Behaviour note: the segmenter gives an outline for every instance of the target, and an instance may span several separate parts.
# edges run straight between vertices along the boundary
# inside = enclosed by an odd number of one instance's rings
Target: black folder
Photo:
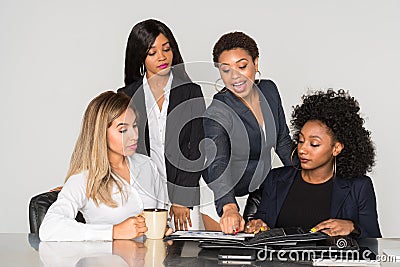
[[[202,248],[231,248],[254,249],[258,250],[268,248],[272,250],[289,251],[297,251],[308,250],[319,251],[328,250],[332,251],[351,250],[358,250],[359,248],[357,241],[349,236],[339,236],[331,237],[321,232],[317,232],[313,233],[306,231],[299,227],[292,227],[288,228],[275,228],[268,231],[260,232],[253,237],[247,238],[243,241],[237,240],[201,240],[199,246]]]
[[[197,231],[198,235],[184,235],[186,234],[172,235],[164,239],[167,240],[187,240],[198,241],[201,248],[231,248],[254,249],[264,249],[266,246],[277,249],[298,250],[306,250],[310,249],[317,250],[335,249],[339,250],[348,249],[358,249],[358,245],[355,239],[348,236],[341,236],[331,237],[321,232],[317,232],[313,233],[306,231],[299,227],[291,227],[287,228],[275,228],[242,238],[236,238],[233,236],[217,234],[217,231],[213,236],[212,232],[206,239],[205,235],[211,233],[205,231],[203,235],[201,231]]]

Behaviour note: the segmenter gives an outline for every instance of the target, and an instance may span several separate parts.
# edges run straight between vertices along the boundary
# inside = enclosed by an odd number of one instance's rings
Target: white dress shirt
[[[143,87],[148,124],[150,144],[150,156],[152,160],[156,165],[160,174],[162,175],[166,192],[168,195],[167,182],[167,178],[165,160],[165,136],[168,107],[170,100],[170,91],[172,88],[173,75],[170,71],[170,75],[164,90],[164,101],[161,110],[159,108],[156,100],[150,88],[146,75],[143,78]],[[199,208],[195,206],[190,212],[193,227],[188,229],[200,229],[200,221]],[[173,218],[170,223],[171,228],[175,229]]]
[[[166,208],[166,204],[168,200],[164,185],[155,165],[148,157],[137,153],[132,156],[127,158],[129,162],[130,172],[130,184],[123,180],[123,189],[128,199],[123,198],[114,184],[113,193],[113,198],[117,203],[119,207],[113,208],[101,203],[97,207],[92,199],[86,198],[86,176],[84,172],[70,177],[59,194],[57,200],[52,204],[47,212],[39,230],[39,236],[42,241],[75,241],[98,240],[112,240],[112,235],[113,225],[120,223],[129,217],[135,216],[141,213],[144,208]],[[86,224],[80,223],[75,220],[76,215],[79,210],[86,220]]]
[[[169,78],[166,85],[164,89],[164,99],[161,110],[160,110],[158,106],[157,101],[154,96],[149,85],[149,84],[145,74],[143,80],[143,85],[148,127],[149,131],[150,149],[150,156],[151,160],[155,163],[164,183],[164,189],[168,197],[167,179],[165,159],[165,135],[167,115],[169,100],[170,92],[172,84],[173,75],[170,72]]]
[[[167,180],[165,160],[165,133],[167,116],[167,112],[169,103],[169,99],[173,76],[171,72],[168,81],[164,89],[164,100],[161,111],[160,110],[157,104],[157,102],[150,88],[146,75],[144,75],[143,80],[143,85],[148,124],[150,144],[150,156],[153,161],[157,166],[158,170],[165,180],[165,184]]]

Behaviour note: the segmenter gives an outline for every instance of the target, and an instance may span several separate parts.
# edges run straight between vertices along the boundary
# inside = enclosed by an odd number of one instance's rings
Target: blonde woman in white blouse
[[[42,241],[73,241],[96,240],[130,239],[142,236],[147,230],[145,219],[140,215],[144,208],[165,208],[167,199],[164,185],[159,175],[156,167],[149,157],[135,153],[137,148],[138,132],[136,123],[137,113],[130,104],[130,98],[123,94],[109,91],[101,94],[92,100],[85,111],[81,130],[72,155],[69,169],[65,183],[57,199],[49,209],[39,229],[39,236]],[[80,223],[74,219],[79,210],[86,220],[86,224]]]

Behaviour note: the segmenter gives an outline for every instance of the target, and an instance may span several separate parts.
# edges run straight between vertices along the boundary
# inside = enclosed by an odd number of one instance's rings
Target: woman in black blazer
[[[258,71],[258,46],[252,38],[241,32],[232,32],[224,35],[218,40],[213,49],[213,59],[219,71],[225,86],[219,93],[215,94],[212,102],[205,113],[204,124],[205,136],[207,140],[213,142],[206,142],[207,170],[203,176],[205,181],[213,192],[216,208],[218,215],[210,215],[214,210],[205,210],[203,205],[201,210],[204,224],[207,230],[221,230],[226,233],[233,233],[244,229],[244,221],[242,217],[235,197],[247,195],[251,192],[256,191],[267,175],[271,167],[273,151],[277,153],[284,165],[290,164],[290,156],[292,145],[279,93],[275,84],[270,80],[256,80],[255,76]],[[218,216],[221,217],[218,225]]]
[[[192,226],[191,215],[191,209],[199,205],[199,181],[204,163],[199,147],[200,142],[204,137],[202,121],[201,117],[205,110],[205,103],[200,86],[192,82],[186,72],[177,43],[170,29],[163,23],[152,18],[138,23],[132,28],[127,44],[125,62],[125,87],[118,89],[131,97],[132,101],[139,113],[138,129],[143,138],[139,139],[137,152],[150,156],[156,164],[161,175],[166,179],[169,198],[171,203],[170,214],[174,221],[176,230],[182,229],[186,230]]]
[[[360,238],[371,237],[381,237],[376,207],[376,197],[371,179],[365,175],[374,165],[375,150],[368,131],[363,126],[364,121],[359,114],[360,109],[357,101],[342,90],[337,91],[329,90],[325,92],[321,91],[303,97],[303,104],[295,107],[293,114],[292,125],[295,132],[294,137],[297,143],[297,155],[300,160],[300,167],[284,167],[272,170],[263,184],[261,202],[254,219],[249,222],[246,227],[247,232],[259,231],[262,226],[266,228],[300,226],[306,230],[321,231],[332,236],[352,234]]]

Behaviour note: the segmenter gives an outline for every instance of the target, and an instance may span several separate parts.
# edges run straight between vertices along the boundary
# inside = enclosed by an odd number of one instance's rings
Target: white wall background
[[[0,208],[3,218],[0,223],[0,232],[29,232],[27,204],[32,196],[62,184],[67,170],[70,156],[78,133],[83,112],[90,100],[102,91],[116,89],[123,85],[123,65],[126,41],[132,26],[143,19],[156,18],[166,23],[174,32],[186,62],[201,61],[211,61],[212,47],[221,34],[240,29],[256,39],[259,45],[262,77],[273,79],[279,87],[288,119],[291,113],[292,106],[300,102],[300,96],[309,89],[332,88],[346,88],[360,101],[367,126],[372,132],[377,148],[377,164],[372,174],[378,199],[378,208],[383,236],[388,237],[399,237],[400,214],[398,206],[400,198],[399,152],[400,148],[398,137],[400,130],[398,119],[400,76],[400,0],[350,0],[322,1],[318,0],[288,1],[144,1],[140,1],[72,0],[68,1],[50,0],[0,0],[0,113],[2,117],[0,136],[0,167],[2,184],[0,188]]]

